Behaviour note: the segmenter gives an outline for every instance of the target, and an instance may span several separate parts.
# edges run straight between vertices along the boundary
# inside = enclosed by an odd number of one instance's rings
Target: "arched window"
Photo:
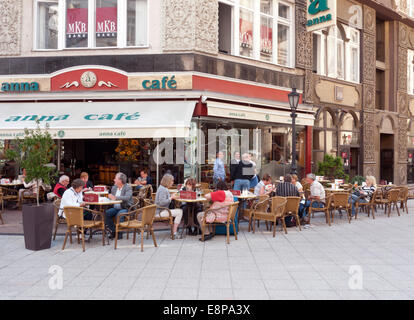
[[[341,122],[340,129],[341,129],[340,136],[340,144],[343,145],[350,145],[355,146],[359,145],[359,135],[358,128],[356,120],[352,114],[350,113],[344,113],[341,118]]]
[[[337,140],[338,130],[333,113],[326,109],[320,112],[315,120],[315,124],[313,130],[313,153],[314,171],[317,167],[317,163],[323,161],[324,155],[326,154],[337,155],[337,150],[338,144]]]

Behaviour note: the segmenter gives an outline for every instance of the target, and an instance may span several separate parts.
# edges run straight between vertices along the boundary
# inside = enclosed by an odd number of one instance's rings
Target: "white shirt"
[[[121,189],[118,188],[116,192],[115,197],[117,197],[121,196],[122,187]],[[121,204],[116,204],[115,203],[114,208],[119,209],[123,208],[121,206]]]
[[[83,197],[82,192],[78,193],[71,187],[71,188],[66,190],[63,195],[61,200],[60,209],[58,215],[64,218],[66,218],[64,213],[63,208],[68,206],[79,207],[80,207],[80,205],[83,201]]]
[[[310,188],[310,193],[312,197],[319,197],[321,201],[324,201],[325,199],[325,191],[323,186],[319,182],[315,180],[311,185]]]

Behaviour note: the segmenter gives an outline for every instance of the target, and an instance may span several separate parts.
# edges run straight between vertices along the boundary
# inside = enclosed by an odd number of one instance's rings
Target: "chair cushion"
[[[129,220],[131,221],[122,222],[118,225],[122,228],[127,228],[136,229],[143,228],[144,226],[142,222],[143,221],[133,220]]]

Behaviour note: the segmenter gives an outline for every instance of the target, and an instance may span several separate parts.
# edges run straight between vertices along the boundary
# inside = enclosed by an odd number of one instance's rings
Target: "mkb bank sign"
[[[336,0],[308,0],[307,11],[307,31],[309,32],[325,28],[336,24],[337,13],[336,4]]]

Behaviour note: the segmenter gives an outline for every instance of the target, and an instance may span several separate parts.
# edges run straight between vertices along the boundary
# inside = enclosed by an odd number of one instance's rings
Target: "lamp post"
[[[288,94],[288,98],[290,107],[292,112],[290,115],[292,119],[292,159],[291,170],[291,174],[297,174],[296,159],[296,118],[297,116],[296,111],[299,103],[300,95],[301,94],[297,93],[296,88],[292,88],[292,92]]]

